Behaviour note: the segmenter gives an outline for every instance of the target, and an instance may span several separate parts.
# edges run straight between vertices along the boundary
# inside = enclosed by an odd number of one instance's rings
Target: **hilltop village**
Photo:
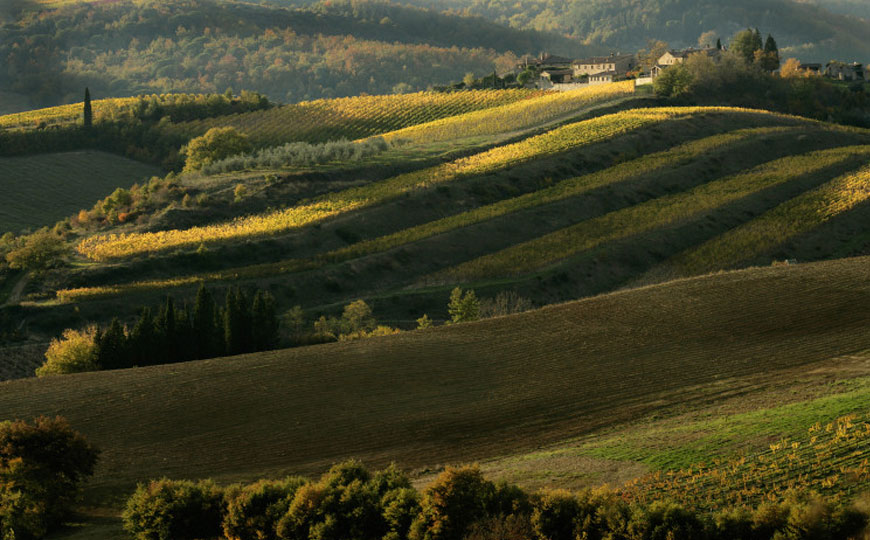
[[[612,53],[606,56],[599,56],[580,59],[574,59],[544,53],[537,57],[524,57],[515,69],[520,76],[524,73],[534,74],[531,79],[537,88],[564,91],[576,89],[595,84],[603,84],[632,79],[636,80],[637,85],[651,84],[666,68],[685,62],[691,55],[705,55],[718,62],[726,49],[720,46],[668,50],[652,61],[635,54]],[[849,63],[837,60],[832,60],[825,64],[817,63],[797,64],[797,68],[808,76],[821,76],[834,80],[850,82],[865,81],[870,67],[857,62]]]

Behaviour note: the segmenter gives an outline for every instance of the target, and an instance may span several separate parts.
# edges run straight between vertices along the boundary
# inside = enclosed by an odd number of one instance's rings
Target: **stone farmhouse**
[[[634,55],[625,55],[611,54],[610,56],[594,57],[575,61],[572,66],[575,78],[579,78],[584,75],[590,76],[610,72],[620,75],[624,75],[635,68],[637,64],[636,59]]]
[[[539,73],[537,87],[545,89],[566,90],[593,84],[598,84],[616,81],[626,78],[627,73],[635,69],[637,65],[637,61],[634,55],[610,54],[612,55],[575,60],[557,56],[543,55],[537,58],[523,57],[517,69],[537,69]]]
[[[722,52],[719,48],[705,48],[701,49],[691,48],[678,51],[668,51],[661,56],[651,70],[651,75],[653,79],[659,76],[662,70],[674,65],[682,63],[690,56],[694,54],[704,54],[716,60],[718,60]]]
[[[862,81],[866,80],[866,76],[864,66],[860,63],[848,63],[837,61],[832,61],[825,66],[824,75],[829,78],[844,81]]]

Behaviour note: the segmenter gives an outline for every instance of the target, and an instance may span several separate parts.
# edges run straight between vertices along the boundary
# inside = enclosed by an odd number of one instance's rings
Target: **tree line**
[[[530,493],[512,484],[487,481],[477,466],[448,467],[421,493],[412,487],[409,477],[394,466],[372,473],[357,461],[338,463],[315,482],[298,476],[222,488],[211,481],[173,481],[166,478],[139,485],[128,501],[123,516],[125,529],[137,540],[189,540],[221,537],[233,540],[711,540],[842,540],[859,537],[867,528],[869,514],[865,506],[835,504],[807,491],[794,491],[784,499],[712,513],[663,500],[645,504],[625,499],[619,492],[604,488],[578,491],[546,490]]]
[[[153,310],[149,307],[142,307],[137,322],[130,327],[124,325],[115,317],[106,328],[91,326],[83,330],[66,330],[62,339],[54,339],[46,352],[46,363],[35,372],[40,376],[84,371],[120,369],[165,364],[270,350],[279,344],[279,322],[274,298],[268,291],[258,290],[252,295],[237,287],[227,289],[223,305],[218,304],[209,290],[201,285],[192,306],[178,306],[170,295],[161,307]]]
[[[770,110],[821,120],[863,127],[870,127],[870,88],[863,82],[845,86],[801,70],[795,59],[787,59],[778,72],[781,63],[776,41],[771,35],[763,41],[759,30],[746,30],[737,34],[728,47],[716,60],[703,53],[691,55],[682,63],[667,68],[655,79],[654,88],[658,96],[668,98],[681,105],[729,105]]]
[[[97,95],[125,96],[151,92],[223,92],[229,87],[254,89],[276,100],[288,102],[371,93],[389,93],[397,85],[421,91],[432,84],[459,79],[467,72],[486,73],[496,64],[501,70],[514,64],[517,54],[547,50],[583,49],[581,44],[562,37],[503,27],[478,18],[444,14],[380,2],[340,1],[292,8],[199,0],[184,0],[175,2],[69,3],[57,10],[25,12],[14,24],[0,25],[0,70],[7,75],[0,79],[0,89],[30,96],[35,107],[79,100],[81,89],[87,86]]]

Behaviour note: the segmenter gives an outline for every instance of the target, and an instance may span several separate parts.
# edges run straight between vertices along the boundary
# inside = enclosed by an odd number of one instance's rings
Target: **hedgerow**
[[[142,540],[184,539],[215,536],[220,526],[229,540],[494,540],[498,539],[549,540],[603,539],[620,540],[843,540],[861,535],[868,525],[868,512],[860,506],[828,501],[811,492],[788,491],[779,498],[754,505],[743,504],[713,513],[665,498],[640,502],[634,495],[604,488],[577,492],[544,490],[532,493],[510,484],[497,485],[485,478],[477,466],[447,467],[421,494],[411,487],[408,477],[393,466],[373,474],[355,460],[335,465],[316,482],[295,478],[226,488],[222,504],[219,490],[210,482],[175,482],[162,480],[138,487],[124,515],[126,528]]]

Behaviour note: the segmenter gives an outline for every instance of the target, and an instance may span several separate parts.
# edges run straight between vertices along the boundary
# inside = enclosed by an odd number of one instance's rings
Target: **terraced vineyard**
[[[315,197],[294,206],[214,224],[152,232],[92,236],[79,243],[78,251],[94,261],[121,261],[188,250],[229,247],[244,240],[326,238],[335,227],[382,213],[389,223],[348,244],[298,258],[273,260],[251,266],[230,266],[220,271],[62,288],[56,293],[64,303],[106,297],[132,292],[176,288],[207,281],[261,279],[296,273],[305,281],[329,273],[335,265],[360,269],[387,263],[397,250],[424,255],[433,248],[441,254],[434,273],[430,262],[421,275],[392,278],[395,287],[442,285],[508,279],[522,289],[531,275],[562,270],[574,260],[611,245],[629,243],[678,228],[706,222],[711,214],[738,212],[733,222],[693,241],[698,245],[752,220],[738,211],[746,200],[768,211],[827,183],[850,189],[849,204],[836,207],[845,214],[864,199],[862,165],[870,161],[869,136],[863,132],[760,111],[708,107],[635,109],[575,122],[453,161]],[[473,195],[489,178],[514,178],[518,169],[558,178],[497,196],[497,201],[456,208],[440,194],[456,188]],[[562,162],[595,152],[614,163],[579,176],[564,174]],[[661,150],[608,157],[609,148],[623,139],[645,141],[625,144],[624,148],[665,147]],[[547,216],[548,224],[519,230],[508,238],[500,230],[534,216]],[[396,215],[418,205],[422,212],[397,225]],[[758,146],[758,141],[777,150],[746,153],[738,149]],[[831,211],[825,219],[803,220],[803,231],[833,217]],[[619,279],[637,278],[651,268],[647,265]],[[677,256],[683,247],[677,244],[668,247],[667,257]],[[568,210],[579,200],[589,207],[579,213]],[[781,236],[764,247],[769,250],[786,238]],[[674,143],[659,143],[665,133]],[[441,245],[458,246],[445,253]],[[591,288],[589,294],[608,289]]]
[[[417,144],[484,136],[509,132],[548,122],[600,103],[606,103],[633,95],[635,90],[634,80],[625,82],[592,86],[585,89],[552,93],[535,99],[525,100],[495,108],[468,113],[392,131],[383,136],[388,141],[409,141]]]
[[[812,174],[848,160],[870,160],[870,146],[840,148],[780,159],[735,176],[708,183],[683,193],[659,198],[590,220],[490,255],[473,260],[446,271],[435,279],[466,281],[531,272],[607,242],[629,237],[675,222],[689,220],[718,207],[760,191]],[[845,211],[869,197],[870,171],[862,170],[834,180],[820,191],[828,197],[814,192],[786,204],[788,209],[794,207],[809,213],[802,213],[780,210],[774,213],[793,225],[794,233],[811,228],[839,211]],[[766,228],[765,243],[761,243],[757,234],[749,238],[743,233],[743,241],[730,251],[745,256],[779,244],[788,239],[788,231],[782,231],[773,225]],[[708,263],[707,271],[721,267],[702,252],[695,257]],[[745,228],[751,229],[772,218],[762,218],[751,222]],[[801,204],[805,198],[811,202]],[[801,220],[797,216],[809,216]]]
[[[384,202],[410,191],[452,181],[467,175],[479,175],[506,168],[532,159],[544,157],[597,142],[653,124],[684,115],[693,114],[694,110],[662,109],[644,109],[609,115],[569,125],[529,139],[439,166],[398,176],[381,182],[326,195],[314,201],[285,210],[238,219],[232,222],[180,230],[172,230],[140,234],[95,236],[81,242],[77,248],[80,253],[94,260],[107,260],[204,244],[232,241],[259,236],[278,234],[348,212]]]
[[[300,141],[315,143],[343,139],[354,140],[393,131],[443,118],[528,100],[539,102],[546,93],[530,90],[474,90],[449,93],[424,92],[400,95],[368,96],[318,100],[288,105],[275,109],[206,119],[176,124],[168,129],[190,138],[200,135],[212,127],[234,127],[248,136],[257,146],[275,146],[289,142]]]

